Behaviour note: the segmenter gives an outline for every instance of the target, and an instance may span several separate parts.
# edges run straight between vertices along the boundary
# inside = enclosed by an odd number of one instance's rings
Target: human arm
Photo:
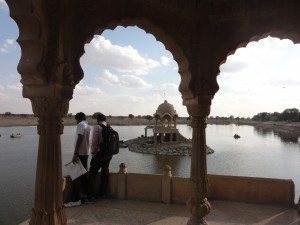
[[[93,157],[97,152],[99,147],[99,141],[100,127],[101,126],[97,125],[93,127],[92,135],[91,148],[91,153]]]
[[[82,134],[78,134],[77,136],[76,145],[75,143],[75,148],[72,160],[73,163],[76,163],[78,160],[78,151],[83,139],[83,135]]]

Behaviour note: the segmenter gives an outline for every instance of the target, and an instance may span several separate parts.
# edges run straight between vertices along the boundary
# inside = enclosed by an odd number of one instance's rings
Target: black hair
[[[81,121],[86,120],[86,115],[82,112],[80,112],[75,115],[75,119]]]
[[[97,121],[101,122],[102,121],[106,121],[106,116],[104,114],[100,113],[98,113],[96,119],[97,117]]]

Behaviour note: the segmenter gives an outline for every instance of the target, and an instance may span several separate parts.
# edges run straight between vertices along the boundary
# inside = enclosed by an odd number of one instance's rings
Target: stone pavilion
[[[176,127],[176,119],[178,118],[178,114],[176,112],[173,105],[169,103],[165,100],[164,103],[160,104],[154,114],[155,124],[153,131],[154,144],[161,144],[167,142],[178,142],[178,130]]]

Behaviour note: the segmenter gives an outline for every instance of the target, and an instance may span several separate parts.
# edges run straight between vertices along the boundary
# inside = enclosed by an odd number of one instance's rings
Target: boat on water
[[[240,138],[240,135],[236,134],[234,136],[235,140],[236,139]]]
[[[20,138],[22,135],[19,133],[14,133],[16,134],[11,134],[10,137],[13,138]]]
[[[126,148],[129,146],[122,140],[120,140],[119,143],[119,147],[122,148]]]

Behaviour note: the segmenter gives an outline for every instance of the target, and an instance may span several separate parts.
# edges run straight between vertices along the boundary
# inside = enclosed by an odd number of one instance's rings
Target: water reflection
[[[294,133],[281,131],[271,129],[273,128],[268,128],[254,127],[254,130],[260,135],[266,137],[271,136],[275,136],[279,137],[282,142],[285,143],[290,143],[297,144],[299,140],[299,135],[298,135]]]
[[[165,165],[169,165],[171,168],[172,174],[176,176],[181,176],[186,177],[190,176],[188,172],[190,168],[190,157],[186,156],[187,157],[177,156],[172,156],[172,157],[164,155],[154,155],[154,161],[156,165],[156,169],[155,173],[157,174],[161,174],[163,173],[163,169]]]
[[[297,201],[300,194],[300,179],[299,175],[300,165],[300,143],[298,135],[275,132],[271,129],[256,128],[252,126],[220,125],[208,125],[206,130],[207,144],[216,152],[207,156],[208,174],[243,176],[264,177],[286,179],[292,179],[295,183],[295,200]],[[0,160],[0,180],[6,182],[0,182],[0,224],[11,225],[18,224],[30,216],[33,201],[38,143],[38,136],[36,127],[0,127],[0,151],[1,155]],[[172,169],[172,176],[190,177],[190,171],[191,157],[155,155],[131,152],[126,148],[122,148],[119,154],[113,157],[110,168],[111,172],[118,172],[120,163],[125,163],[128,167],[128,173],[163,174],[163,169],[165,165],[170,165]],[[65,126],[63,135],[61,136],[62,152],[62,165],[70,162],[73,154],[76,126]],[[143,134],[145,126],[113,126],[119,133],[120,138],[126,140],[138,137]],[[182,135],[188,138],[192,138],[192,127],[184,125],[178,125],[177,127]],[[18,132],[24,135],[21,139],[11,139],[9,134]],[[234,139],[233,136],[236,133],[240,135],[241,139]],[[16,209],[19,213],[16,216]],[[63,174],[65,174],[63,165]]]

